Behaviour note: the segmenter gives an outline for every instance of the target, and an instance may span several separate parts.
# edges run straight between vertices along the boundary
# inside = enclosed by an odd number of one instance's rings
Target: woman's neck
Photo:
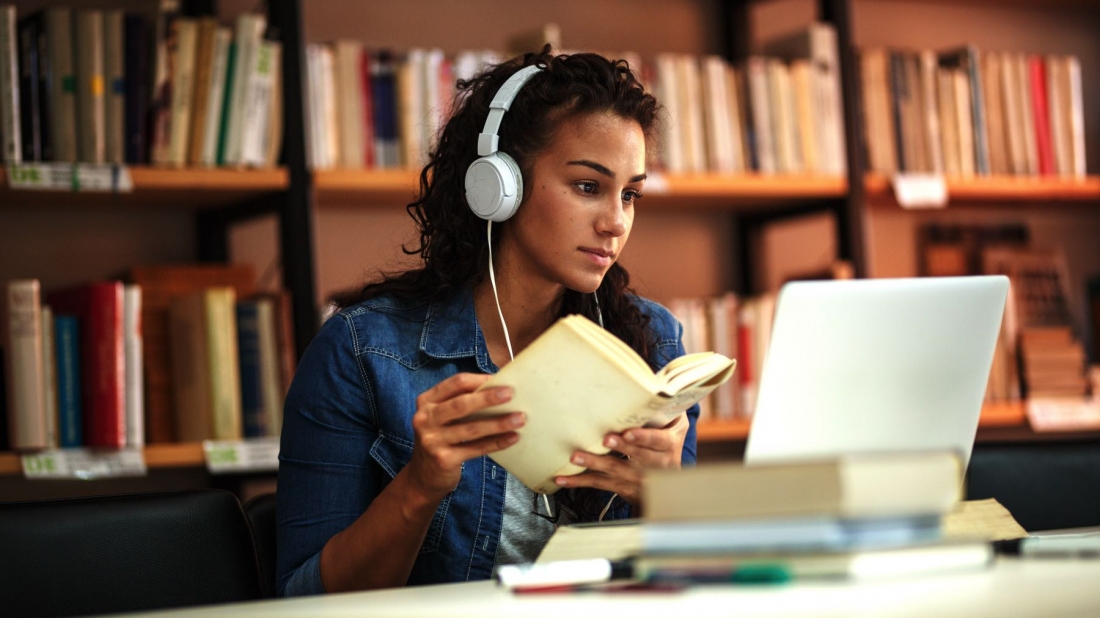
[[[564,289],[517,284],[513,281],[506,281],[504,277],[497,276],[497,287],[501,311],[506,322],[513,353],[518,354],[554,323]],[[511,360],[491,282],[487,278],[474,287],[474,303],[476,315],[492,360],[497,367],[501,367]]]

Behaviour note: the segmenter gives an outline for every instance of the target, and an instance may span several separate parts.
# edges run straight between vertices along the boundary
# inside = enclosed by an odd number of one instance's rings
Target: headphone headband
[[[499,139],[497,134],[504,114],[509,108],[523,86],[537,73],[544,69],[537,65],[530,65],[519,70],[507,79],[495,95],[490,104],[490,109],[483,130],[478,137],[478,156],[483,157],[497,152]]]

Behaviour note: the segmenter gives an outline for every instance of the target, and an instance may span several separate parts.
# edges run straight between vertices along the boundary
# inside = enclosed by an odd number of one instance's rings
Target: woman
[[[580,313],[600,322],[658,368],[683,353],[680,325],[665,308],[629,293],[627,272],[615,262],[628,238],[645,179],[646,148],[657,128],[658,103],[641,88],[626,64],[590,54],[551,57],[545,50],[500,65],[461,85],[459,102],[420,178],[420,196],[408,209],[420,229],[421,267],[366,286],[326,322],[300,362],[285,405],[278,497],[278,580],[281,594],[295,595],[489,578],[495,565],[533,560],[558,523],[636,515],[643,469],[695,462],[695,407],[666,427],[633,429],[606,436],[607,456],[576,452],[573,459],[588,471],[555,480],[563,489],[543,502],[485,455],[514,444],[525,419],[520,412],[472,422],[464,417],[511,398],[506,388],[475,390],[561,316]],[[510,220],[490,226],[471,211],[463,195],[466,170],[478,156],[478,138],[489,115],[490,101],[510,77],[534,65],[499,126],[499,149],[513,157],[522,175],[522,201]]]

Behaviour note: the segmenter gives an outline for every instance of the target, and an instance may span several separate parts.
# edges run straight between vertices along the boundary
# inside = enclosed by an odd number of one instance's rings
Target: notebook
[[[824,458],[853,453],[940,450],[956,451],[964,470],[971,452],[1009,288],[1008,278],[1001,276],[958,277],[794,282],[784,285],[778,297],[770,343],[761,375],[757,403],[746,447],[745,464]]]

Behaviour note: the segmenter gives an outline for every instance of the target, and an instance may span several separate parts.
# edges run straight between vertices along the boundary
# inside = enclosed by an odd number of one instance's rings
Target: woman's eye
[[[581,192],[587,194],[591,194],[596,192],[598,188],[597,184],[593,182],[582,181],[575,184]]]
[[[633,204],[644,196],[639,192],[631,190],[623,192],[623,202]]]

